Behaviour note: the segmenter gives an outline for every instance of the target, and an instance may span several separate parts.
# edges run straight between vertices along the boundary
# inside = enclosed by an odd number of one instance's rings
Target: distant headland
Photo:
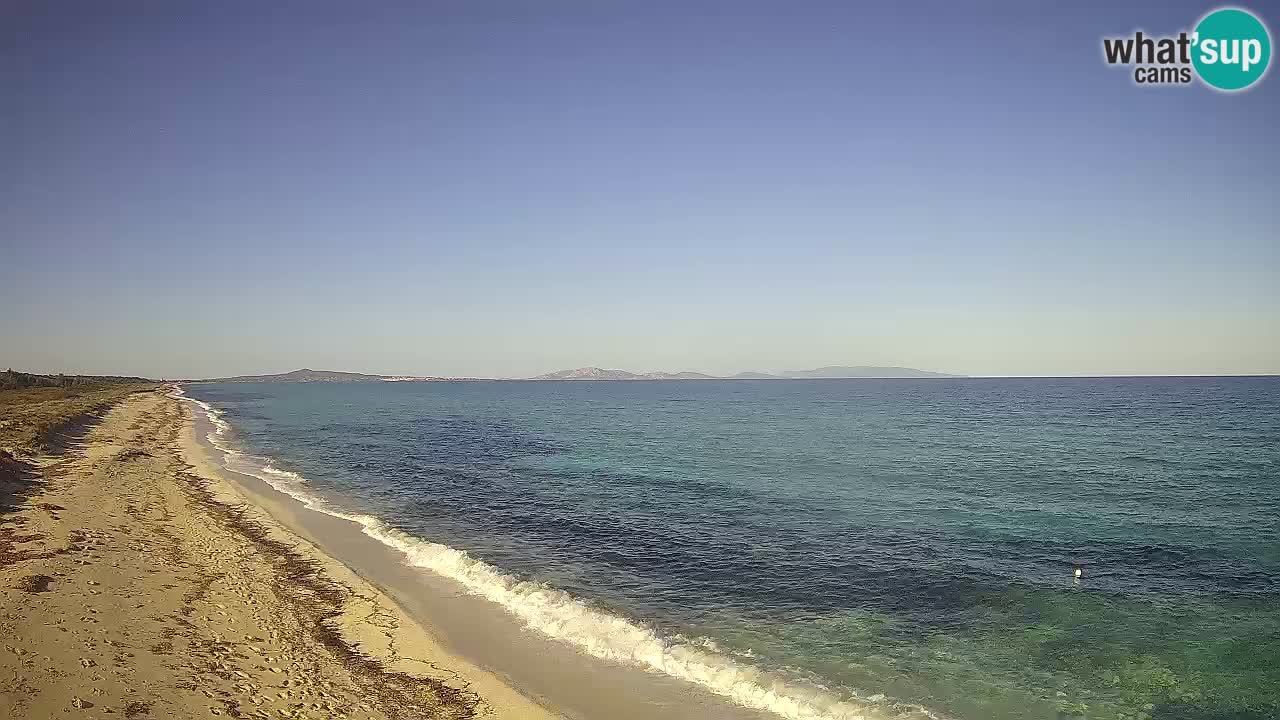
[[[558,381],[563,380],[596,381],[693,380],[752,380],[918,378],[957,378],[966,376],[901,367],[885,366],[827,366],[808,370],[785,370],[772,373],[753,371],[747,371],[728,376],[720,376],[690,371],[668,372],[633,372],[625,370],[584,367],[551,372],[528,378],[502,378],[380,375],[337,371],[315,370],[307,368],[276,374],[249,375],[193,380],[188,382],[434,382],[518,379],[537,381]]]

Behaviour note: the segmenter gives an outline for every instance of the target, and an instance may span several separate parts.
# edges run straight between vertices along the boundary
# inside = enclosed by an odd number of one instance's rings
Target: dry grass
[[[29,454],[46,452],[55,448],[60,431],[100,414],[125,397],[136,392],[155,390],[160,385],[153,383],[86,383],[65,387],[29,387],[18,389],[0,390],[0,449],[15,454]]]

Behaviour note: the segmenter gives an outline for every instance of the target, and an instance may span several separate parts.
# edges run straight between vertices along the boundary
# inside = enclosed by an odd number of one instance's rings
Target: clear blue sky
[[[204,376],[308,367],[411,374],[525,375],[580,365],[718,372],[841,364],[891,364],[973,374],[1207,373],[1280,372],[1280,79],[1274,70],[1247,94],[1223,95],[1200,86],[1141,88],[1101,60],[1101,36],[1183,31],[1213,5],[1196,3],[928,3],[472,2],[390,4],[9,2],[0,9],[0,362],[27,370]],[[1280,7],[1257,5],[1275,36]]]

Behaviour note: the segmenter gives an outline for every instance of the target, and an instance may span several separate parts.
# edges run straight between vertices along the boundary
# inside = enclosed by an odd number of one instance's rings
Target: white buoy
[[[1074,577],[1077,579],[1081,578],[1082,574],[1082,570],[1080,567],[1076,567],[1074,571]]]

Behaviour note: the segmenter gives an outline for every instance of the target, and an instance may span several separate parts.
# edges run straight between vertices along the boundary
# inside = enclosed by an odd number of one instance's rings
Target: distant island
[[[245,375],[204,380],[204,382],[365,382],[382,381],[382,376],[348,372],[314,370],[305,368],[289,372],[273,374],[253,375]]]
[[[718,376],[692,371],[668,372],[660,371],[640,373],[617,369],[586,367],[556,371],[524,379],[534,381],[559,381],[564,380],[597,381],[694,380],[757,380],[883,378],[956,378],[965,376],[900,367],[876,366],[826,366],[808,370],[786,370],[773,373],[748,371],[729,376]],[[267,382],[434,382],[500,380],[505,378],[380,375],[304,368],[277,374],[248,375],[185,381],[190,382],[231,382],[244,383]]]
[[[472,379],[476,378],[457,378],[422,376],[402,376],[378,375],[336,371],[315,370],[305,368],[283,373],[256,375],[243,375],[230,377],[193,380],[189,382],[239,382],[243,383],[256,382],[433,382]]]

